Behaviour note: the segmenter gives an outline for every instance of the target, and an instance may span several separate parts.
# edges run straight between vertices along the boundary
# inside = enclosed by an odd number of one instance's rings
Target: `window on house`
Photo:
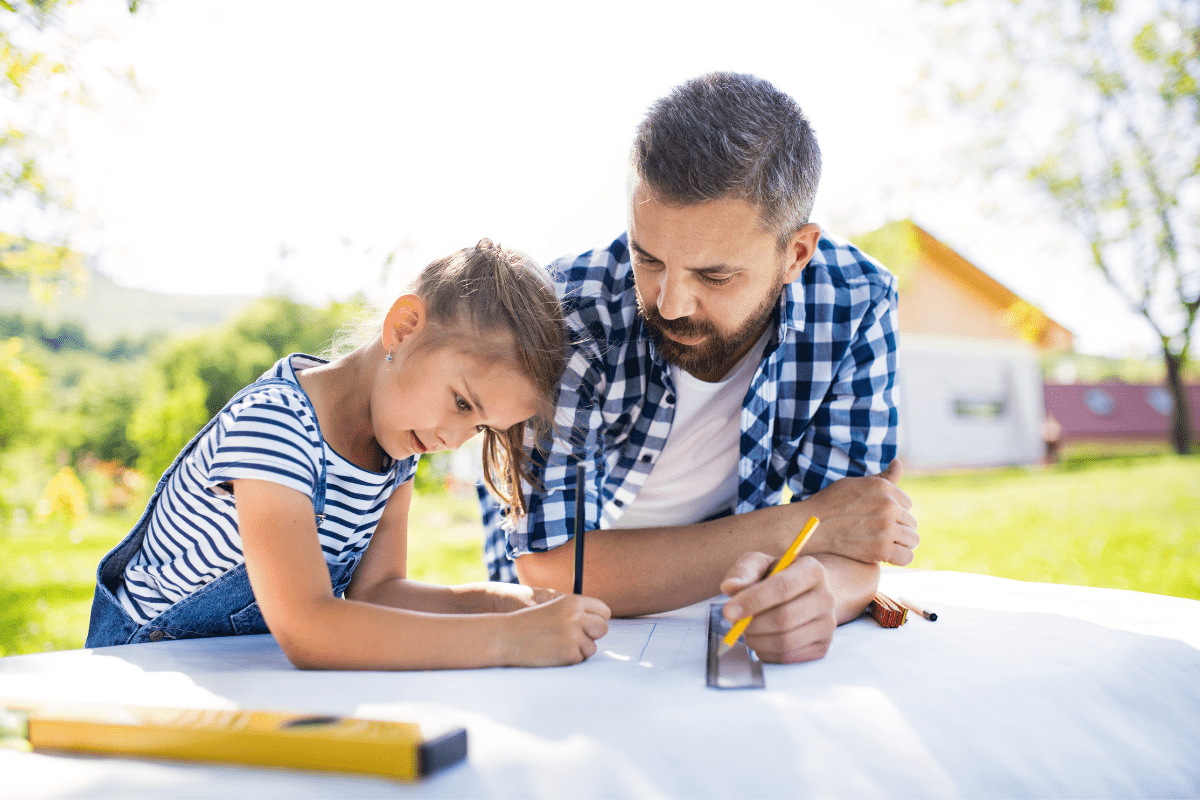
[[[1007,402],[1003,399],[958,398],[953,401],[954,414],[958,417],[967,419],[984,420],[991,420],[1000,418],[1005,414],[1007,407]]]
[[[1101,416],[1109,416],[1114,413],[1116,406],[1115,400],[1106,392],[1097,388],[1092,388],[1087,391],[1084,396],[1084,401],[1088,408],[1095,414]]]
[[[1168,391],[1162,387],[1154,387],[1147,391],[1145,401],[1157,412],[1166,418],[1172,414],[1174,407],[1173,399]]]

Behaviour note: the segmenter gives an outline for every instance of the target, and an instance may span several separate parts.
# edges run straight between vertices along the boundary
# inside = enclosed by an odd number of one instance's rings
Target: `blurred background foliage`
[[[202,333],[157,333],[97,342],[80,321],[49,322],[55,308],[31,302],[28,313],[0,314],[0,554],[0,655],[81,646],[86,629],[96,567],[100,557],[127,533],[141,512],[154,481],[192,436],[239,389],[255,380],[281,357],[294,351],[322,355],[343,332],[357,327],[367,310],[360,299],[317,308],[281,296],[258,299],[221,327]],[[471,488],[460,482],[451,494],[450,453],[423,458],[416,478],[420,499],[414,504],[413,523],[432,535],[412,537],[412,577],[431,581],[462,582],[484,579],[478,513]]]
[[[96,464],[116,464],[157,476],[200,426],[215,414],[236,391],[254,380],[288,352],[321,352],[342,324],[354,318],[361,306],[355,301],[314,309],[281,296],[256,301],[231,323],[208,333],[180,336],[153,334],[98,344],[76,320],[50,326],[41,318],[24,314],[0,315],[0,449],[0,458],[13,451],[32,450],[47,464],[87,472]],[[7,489],[0,493],[0,502],[20,505],[30,497]]]

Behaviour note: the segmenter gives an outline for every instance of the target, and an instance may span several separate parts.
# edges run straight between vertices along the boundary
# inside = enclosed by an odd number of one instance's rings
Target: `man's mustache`
[[[698,336],[710,336],[714,334],[715,330],[711,323],[699,321],[686,317],[669,320],[664,318],[653,308],[642,307],[647,320],[652,325],[680,337],[691,338]]]

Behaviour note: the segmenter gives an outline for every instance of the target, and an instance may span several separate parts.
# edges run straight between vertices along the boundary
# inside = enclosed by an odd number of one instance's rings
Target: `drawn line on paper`
[[[656,621],[652,626],[641,651],[639,653],[638,662],[641,663],[646,649],[649,645],[651,639],[658,624]]]

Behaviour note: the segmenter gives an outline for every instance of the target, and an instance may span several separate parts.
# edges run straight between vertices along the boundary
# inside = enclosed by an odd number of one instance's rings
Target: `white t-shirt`
[[[737,497],[742,405],[755,370],[762,361],[769,329],[722,381],[711,383],[705,382],[672,365],[671,374],[676,390],[676,409],[666,443],[644,485],[612,527],[631,528],[673,526],[699,522],[735,505]]]

